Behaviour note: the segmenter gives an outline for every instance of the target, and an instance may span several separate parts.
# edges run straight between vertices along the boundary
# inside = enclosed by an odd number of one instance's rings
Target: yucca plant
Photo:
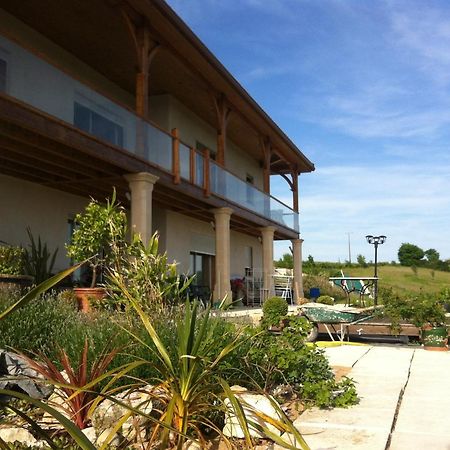
[[[159,384],[156,390],[162,403],[160,422],[154,425],[150,442],[161,441],[161,448],[169,448],[172,444],[179,450],[183,448],[187,435],[193,436],[205,446],[206,438],[203,431],[207,427],[221,434],[221,430],[207,416],[214,409],[224,414],[231,408],[224,403],[225,398],[228,398],[245,434],[247,447],[253,449],[248,426],[250,424],[287,448],[296,448],[272,433],[265,427],[248,420],[239,401],[233,394],[227,383],[221,376],[219,364],[244,341],[242,335],[237,333],[232,340],[221,348],[215,355],[211,356],[211,346],[215,344],[213,337],[217,321],[211,319],[209,308],[200,313],[197,300],[190,304],[187,300],[183,312],[183,317],[176,320],[177,339],[176,352],[171,352],[162,342],[149,317],[140,306],[139,300],[132,296],[123,282],[120,273],[111,273],[111,279],[121,291],[124,297],[138,313],[155,349],[148,347],[150,351],[155,351],[159,361],[156,367],[160,375]],[[303,449],[309,448],[297,430],[279,408],[279,420],[269,419],[257,411],[253,414],[267,420],[281,431],[292,433]],[[172,428],[177,432],[170,443],[170,432]],[[136,339],[141,340],[130,332]]]
[[[22,355],[27,360],[31,367],[39,373],[50,383],[56,386],[62,392],[65,403],[64,409],[76,426],[82,429],[86,428],[89,423],[88,411],[91,405],[101,392],[100,383],[103,379],[108,367],[118,353],[118,348],[108,352],[104,351],[94,362],[88,363],[88,353],[89,349],[88,340],[86,339],[78,364],[76,369],[64,349],[60,349],[60,360],[59,362],[65,373],[61,373],[57,365],[44,355],[39,355],[42,362],[34,360]],[[90,389],[82,389],[88,385]]]

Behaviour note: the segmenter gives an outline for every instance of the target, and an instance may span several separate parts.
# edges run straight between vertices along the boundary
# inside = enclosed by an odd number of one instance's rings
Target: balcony
[[[298,214],[283,203],[246,182],[212,160],[208,151],[200,152],[188,146],[178,138],[177,130],[167,131],[141,118],[128,109],[115,102],[5,38],[0,37],[0,43],[8,52],[5,57],[0,52],[0,60],[4,57],[7,77],[4,86],[6,94],[104,141],[144,159],[171,176],[175,184],[179,184],[182,180],[202,189],[205,197],[214,196],[225,200],[282,226],[298,232],[299,228]],[[8,59],[8,55],[15,56]]]

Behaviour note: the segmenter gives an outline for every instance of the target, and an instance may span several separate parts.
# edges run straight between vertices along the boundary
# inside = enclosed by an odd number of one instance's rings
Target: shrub
[[[24,249],[20,247],[10,246],[0,246],[0,274],[11,275],[18,275],[23,274],[24,268]]]
[[[278,326],[282,318],[286,316],[288,312],[288,305],[285,299],[278,297],[272,297],[265,301],[263,305],[263,317],[262,321],[265,326]]]
[[[253,330],[254,337],[245,349],[247,353],[242,359],[245,363],[244,371],[248,381],[252,380],[256,382],[267,391],[271,391],[280,384],[289,384],[305,403],[316,404],[321,407],[342,406],[348,406],[357,402],[356,390],[352,381],[336,382],[332,371],[323,350],[313,346],[306,345],[305,338],[310,328],[309,322],[304,317],[290,317],[289,326],[285,327],[279,336],[266,331]],[[238,350],[244,350],[241,346]]]
[[[317,303],[325,304],[328,305],[332,305],[334,304],[334,300],[333,297],[326,295],[322,295],[317,299]]]

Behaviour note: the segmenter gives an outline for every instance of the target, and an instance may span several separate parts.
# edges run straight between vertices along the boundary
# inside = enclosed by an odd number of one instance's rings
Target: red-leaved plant
[[[65,409],[74,423],[78,428],[83,429],[87,427],[89,420],[88,413],[90,405],[98,398],[100,391],[100,382],[105,378],[106,370],[109,365],[118,353],[119,349],[115,349],[109,352],[103,352],[89,367],[88,360],[88,342],[86,338],[79,362],[78,366],[75,370],[68,356],[64,349],[60,349],[60,363],[66,374],[60,372],[57,366],[48,358],[44,355],[40,355],[41,362],[36,361],[24,356],[32,368],[42,375],[48,382],[58,387],[62,392],[65,397]]]

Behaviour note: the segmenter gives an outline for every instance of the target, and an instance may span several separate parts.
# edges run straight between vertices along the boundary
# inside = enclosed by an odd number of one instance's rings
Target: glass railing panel
[[[204,158],[201,154],[196,152],[195,157],[195,184],[198,186],[203,187],[204,185]]]
[[[272,220],[294,230],[298,232],[299,228],[298,214],[290,208],[271,196],[270,199],[270,216]]]
[[[184,144],[180,142],[179,147],[180,170],[180,174],[181,178],[182,178],[189,181],[190,179],[190,148]]]
[[[172,172],[172,137],[159,129],[148,124],[147,123],[148,141],[148,157],[149,161],[163,168],[168,171]]]

